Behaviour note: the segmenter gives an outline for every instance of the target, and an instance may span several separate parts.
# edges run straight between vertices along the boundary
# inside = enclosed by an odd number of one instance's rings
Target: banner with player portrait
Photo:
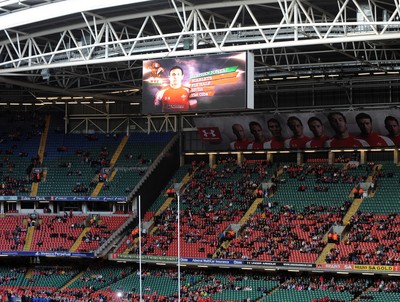
[[[194,118],[196,127],[218,129],[222,138],[217,146],[214,142],[212,148],[220,150],[265,150],[296,149],[325,149],[350,148],[389,147],[400,146],[400,110],[381,110],[379,111],[363,111],[303,113],[291,114],[287,113],[275,115],[269,114],[262,114],[221,117]]]
[[[143,90],[142,113],[147,114],[178,112],[247,109],[254,109],[254,63],[253,54],[245,52],[226,54],[151,60],[143,61]]]

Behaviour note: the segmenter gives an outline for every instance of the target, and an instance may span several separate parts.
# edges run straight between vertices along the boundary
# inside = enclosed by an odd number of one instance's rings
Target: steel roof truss
[[[399,35],[400,22],[394,21],[400,16],[398,7],[391,13],[389,21],[378,21],[376,3],[372,1],[367,2],[373,17],[368,17],[357,0],[337,1],[340,8],[332,21],[324,14],[320,15],[321,10],[316,14],[316,8],[303,1],[277,1],[283,15],[279,24],[261,24],[254,13],[255,7],[240,1],[234,17],[230,23],[225,20],[222,26],[215,18],[217,14],[210,13],[210,9],[201,9],[184,5],[175,8],[169,16],[177,18],[182,26],[182,30],[178,32],[164,33],[156,17],[167,11],[157,12],[143,19],[139,30],[122,26],[118,19],[118,25],[109,19],[92,15],[92,20],[82,13],[84,27],[77,31],[72,29],[60,31],[58,40],[54,42],[54,35],[48,40],[23,33],[10,35],[10,31],[4,30],[7,39],[1,42],[0,52],[3,56],[0,73],[5,73],[28,70],[106,62],[111,62],[168,56],[175,56],[229,51],[252,50],[308,45],[329,44],[351,41],[371,41],[381,39],[396,39]],[[363,17],[364,21],[352,22],[347,21],[347,10],[354,10],[350,3],[354,5]],[[238,17],[245,11],[250,17],[251,23],[237,27]],[[185,38],[193,38],[193,49],[186,51],[181,48]],[[152,35],[142,35],[150,19],[155,30]],[[286,65],[295,60],[285,57]],[[207,48],[197,49],[199,42]],[[147,56],[141,53],[148,48]],[[399,0],[394,0],[397,5]],[[368,53],[363,53],[366,58]],[[380,51],[375,49],[376,54]],[[152,53],[157,50],[158,54]],[[275,58],[276,63],[280,60]]]

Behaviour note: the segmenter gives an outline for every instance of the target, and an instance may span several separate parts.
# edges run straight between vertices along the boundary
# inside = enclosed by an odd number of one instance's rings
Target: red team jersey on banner
[[[306,148],[320,148],[325,146],[325,142],[330,138],[326,135],[323,135],[319,137],[315,137],[310,140],[306,143]]]
[[[250,143],[247,148],[249,150],[260,150],[264,149],[264,144],[265,142],[264,141],[260,142],[254,141]]]
[[[400,146],[400,134],[399,134],[395,136],[388,136],[393,142],[395,146]]]
[[[284,148],[284,140],[282,139],[278,139],[275,137],[271,137],[271,139],[265,142],[263,146],[264,149],[280,149]]]
[[[300,138],[297,137],[293,137],[285,140],[284,144],[285,148],[304,148],[306,144],[310,139],[309,137],[305,136],[304,136]]]
[[[189,87],[181,87],[176,89],[169,87],[164,89],[163,89],[157,93],[156,100],[156,106],[157,102],[161,102],[163,112],[184,111],[189,111]]]
[[[237,140],[230,143],[230,148],[233,150],[247,150],[248,146],[252,141],[248,139],[240,141],[238,140]]]
[[[346,138],[340,138],[334,137],[326,141],[326,145],[327,147],[336,148],[347,147],[351,148],[356,147],[360,147],[369,146],[367,142],[364,140],[355,138],[355,137],[350,136]]]
[[[389,138],[385,136],[383,136],[377,133],[370,133],[367,135],[359,135],[357,138],[365,140],[370,146],[392,146],[394,145],[393,141]]]

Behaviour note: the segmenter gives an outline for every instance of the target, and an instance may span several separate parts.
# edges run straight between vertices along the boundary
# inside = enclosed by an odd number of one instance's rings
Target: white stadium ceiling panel
[[[127,102],[133,99],[140,100],[142,59],[163,58],[240,51],[252,51],[255,55],[256,94],[269,89],[291,89],[294,80],[324,76],[328,80],[337,81],[338,77],[366,83],[366,78],[359,79],[359,74],[371,74],[370,80],[376,82],[376,75],[387,74],[396,82],[399,70],[400,12],[398,0],[373,1],[361,0],[308,0],[248,0],[244,1],[178,0],[114,0],[110,1],[94,0],[67,0],[61,1],[41,0],[0,0],[0,84],[4,85],[0,98],[13,97],[12,92],[18,87],[17,97],[30,98],[48,93],[73,96],[94,94],[101,99],[113,99]],[[128,91],[117,95],[116,91]]]

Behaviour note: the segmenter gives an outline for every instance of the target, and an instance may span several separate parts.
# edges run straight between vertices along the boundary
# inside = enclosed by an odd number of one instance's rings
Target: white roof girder
[[[4,28],[3,32],[8,39],[0,42],[0,54],[2,58],[0,65],[0,74],[49,68],[57,68],[69,66],[96,64],[163,57],[185,56],[208,53],[265,49],[341,43],[356,41],[378,41],[399,39],[400,21],[394,21],[400,17],[398,8],[390,12],[390,19],[385,21],[375,18],[369,21],[366,15],[363,21],[348,20],[346,13],[350,4],[360,7],[357,0],[338,2],[338,11],[333,21],[306,1],[260,1],[234,1],[227,4],[236,9],[235,17],[228,23],[208,22],[206,16],[214,16],[210,10],[221,7],[221,3],[210,4],[202,6],[191,6],[187,5],[153,12],[146,19],[143,14],[132,14],[110,18],[101,17],[90,14],[90,19],[85,13],[81,13],[81,22],[76,22],[75,26],[67,25],[43,31],[38,36],[34,33],[20,33]],[[258,20],[254,13],[258,5],[275,4],[275,13],[279,8],[282,14],[280,22],[276,24],[265,24],[265,20]],[[182,27],[174,32],[165,32],[158,23],[158,17],[168,15],[172,18],[178,18]],[[142,26],[138,29],[128,25],[120,26],[129,16],[141,20]],[[246,12],[253,22],[248,26],[239,25],[237,16]],[[183,50],[183,41],[186,37],[198,41],[191,50]],[[68,0],[42,6],[34,9],[45,10],[44,6],[65,5]],[[112,1],[114,5],[121,5],[128,1]],[[76,11],[71,9],[64,12],[72,14]],[[25,13],[31,10],[26,10],[18,13]],[[396,0],[392,3],[395,8]],[[87,37],[82,33],[88,33]],[[188,12],[184,14],[179,11]]]
[[[148,59],[197,55],[238,51],[252,51],[255,55],[255,81],[275,77],[300,77],[304,75],[318,75],[325,72],[355,74],[359,72],[400,71],[400,7],[399,0],[272,0],[240,0],[224,1],[202,0],[112,0],[0,0],[0,74],[5,84],[30,88],[22,83],[34,84],[36,91],[46,91],[47,86],[55,92],[67,90],[71,95],[83,93],[93,94],[101,90],[104,99],[111,93],[126,90],[139,91],[141,86],[141,61]],[[270,87],[285,86],[284,82],[270,81]],[[48,70],[52,77],[46,80],[41,74]],[[255,87],[265,87],[266,81],[259,81]],[[18,76],[22,81],[9,81]],[[136,99],[140,100],[140,94],[135,94]]]
[[[17,10],[1,16],[0,30],[8,29],[24,25],[66,16],[84,11],[89,11],[106,8],[149,1],[149,0],[87,0],[83,1],[79,0],[64,0],[59,2],[49,1],[42,1],[43,3],[38,5],[25,7],[26,9]],[[27,1],[21,0],[10,0],[8,1],[0,2],[0,8],[13,4],[23,5]]]

